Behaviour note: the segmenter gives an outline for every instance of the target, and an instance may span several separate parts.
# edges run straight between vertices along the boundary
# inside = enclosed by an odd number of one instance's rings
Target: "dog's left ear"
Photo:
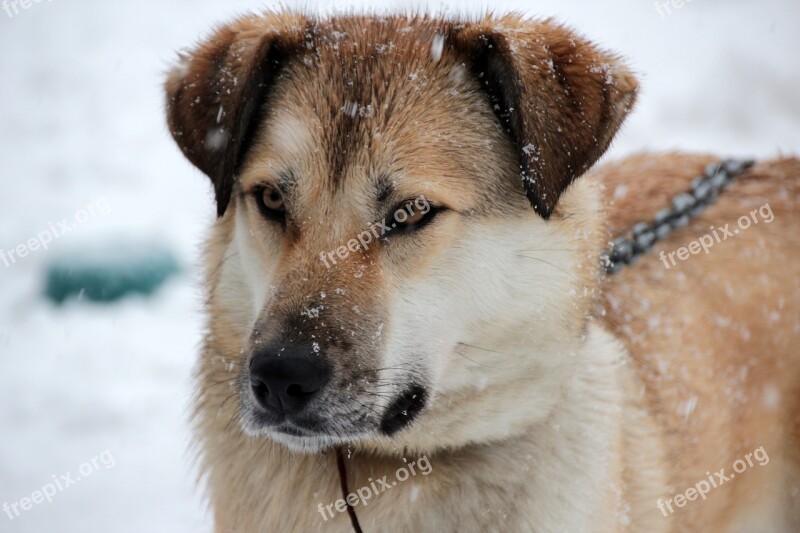
[[[520,169],[527,196],[535,210],[545,219],[550,217],[560,196],[573,180],[585,172],[605,151],[635,102],[637,87],[636,79],[617,57],[605,52],[563,27],[549,21],[529,21],[514,15],[497,20],[490,19],[454,28],[450,41],[457,54],[464,58],[485,90],[502,125],[510,135],[519,154]]]
[[[287,60],[298,51],[303,41],[306,24],[302,17],[288,13],[269,12],[263,16],[247,16],[220,28],[208,39],[191,52],[182,55],[180,64],[170,70],[165,84],[167,117],[171,134],[186,157],[211,179],[215,191],[218,217],[224,214],[231,198],[235,174],[255,134],[269,90]]]

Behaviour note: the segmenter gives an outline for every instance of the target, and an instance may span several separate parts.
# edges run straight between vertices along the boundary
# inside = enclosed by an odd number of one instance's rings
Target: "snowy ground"
[[[82,464],[98,456],[97,467],[83,467],[88,476],[13,520],[0,513],[0,531],[161,532],[210,531],[210,523],[193,482],[186,419],[191,386],[190,376],[201,327],[194,263],[203,232],[213,216],[209,185],[178,153],[163,124],[160,86],[163,69],[175,50],[192,43],[214,23],[265,4],[236,0],[163,0],[141,1],[40,0],[12,17],[0,10],[0,249],[10,250],[62,218],[74,219],[84,207],[105,201],[109,207],[51,245],[8,267],[0,263],[0,504],[15,502],[68,473],[75,478]],[[543,16],[557,16],[608,47],[626,54],[643,84],[639,107],[611,152],[613,157],[645,149],[681,148],[725,154],[766,156],[800,152],[800,31],[800,4],[792,0],[694,0],[662,18],[652,0],[607,1],[513,0],[494,5]],[[132,299],[111,307],[75,302],[57,309],[42,299],[42,270],[47,261],[81,243],[128,236],[159,239],[174,248],[187,269],[151,299]],[[430,8],[476,12],[476,4],[431,2]],[[418,4],[382,2],[383,6],[406,7]],[[334,2],[341,8],[353,2]]]

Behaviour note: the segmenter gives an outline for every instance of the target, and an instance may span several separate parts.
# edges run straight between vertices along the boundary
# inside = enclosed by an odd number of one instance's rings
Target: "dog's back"
[[[797,480],[800,444],[800,243],[796,232],[800,225],[800,159],[782,159],[758,164],[737,179],[701,216],[662,242],[636,264],[607,279],[604,302],[608,326],[623,340],[634,359],[644,407],[659,429],[651,448],[627,450],[632,456],[670,466],[665,495],[684,495],[684,499],[662,500],[660,513],[655,499],[644,504],[685,530],[709,531],[728,530],[754,531],[797,530],[800,511],[800,484]],[[647,154],[599,168],[593,175],[605,183],[611,235],[618,235],[638,222],[649,220],[675,196],[686,189],[715,157]],[[630,461],[626,474],[629,485],[636,486],[639,464]],[[783,509],[794,509],[795,517],[785,517]],[[763,523],[764,517],[774,517],[774,524]],[[643,444],[632,439],[631,447]]]

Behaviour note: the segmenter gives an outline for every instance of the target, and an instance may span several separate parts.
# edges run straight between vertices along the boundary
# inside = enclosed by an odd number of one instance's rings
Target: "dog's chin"
[[[408,387],[389,404],[380,419],[369,421],[362,419],[356,424],[351,424],[340,418],[337,423],[332,419],[316,418],[311,423],[308,419],[294,420],[282,416],[278,419],[267,416],[263,411],[251,404],[246,409],[249,414],[242,418],[242,428],[245,434],[254,437],[266,437],[287,447],[294,452],[311,454],[324,452],[332,447],[362,443],[373,440],[384,440],[389,439],[409,427],[425,408],[428,395],[426,390],[420,385],[414,384]]]
[[[311,433],[287,422],[278,426],[260,426],[253,424],[244,424],[243,428],[246,434],[253,437],[265,437],[285,446],[293,452],[307,454],[313,454],[322,453],[334,447],[351,444],[374,437],[376,432],[367,431],[331,434],[321,433]]]

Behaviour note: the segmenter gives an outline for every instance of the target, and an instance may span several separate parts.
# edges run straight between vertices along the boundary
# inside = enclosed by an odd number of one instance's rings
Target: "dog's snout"
[[[301,345],[274,345],[256,353],[250,363],[250,383],[256,399],[263,408],[278,414],[290,414],[300,412],[313,398],[318,395],[329,379],[330,371],[322,356],[316,353],[309,347]]]

